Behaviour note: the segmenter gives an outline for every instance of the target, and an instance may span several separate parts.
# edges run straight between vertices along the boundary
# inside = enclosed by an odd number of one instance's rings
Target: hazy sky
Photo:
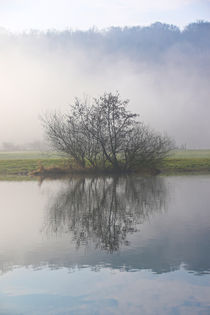
[[[0,54],[0,143],[9,141],[19,143],[42,139],[43,132],[38,116],[49,110],[66,109],[76,96],[88,95],[97,97],[105,91],[119,91],[123,98],[129,98],[131,102],[131,110],[139,113],[142,120],[161,132],[166,132],[176,140],[178,144],[186,144],[192,147],[209,147],[210,132],[209,127],[209,80],[208,71],[203,71],[208,67],[196,66],[190,56],[184,57],[177,52],[176,48],[169,51],[165,61],[165,66],[161,67],[157,64],[142,64],[138,72],[134,63],[125,55],[121,58],[111,58],[100,55],[100,62],[94,59],[84,50],[74,47],[69,50],[62,44],[56,50],[56,44],[48,47],[48,36],[43,37],[38,41],[34,40],[32,33],[27,39],[23,36],[12,37],[7,41],[7,36],[2,35]],[[121,26],[148,25],[158,21],[176,25],[181,27],[198,20],[210,20],[210,0],[62,0],[0,0],[0,34],[4,27],[14,32],[35,29],[42,30],[53,29],[62,30],[67,28],[78,29],[86,29],[95,26],[100,29],[118,25]],[[207,55],[198,58],[203,58],[201,64],[210,62]],[[174,63],[174,57],[177,61],[178,67]]]
[[[60,30],[68,28],[78,29],[87,29],[94,26],[99,28],[104,28],[115,25],[146,25],[158,21],[176,25],[182,27],[189,23],[199,20],[210,20],[210,0],[119,0],[30,0],[0,0],[0,26],[8,29],[12,31],[20,31],[28,29],[39,29],[43,30],[55,28]]]

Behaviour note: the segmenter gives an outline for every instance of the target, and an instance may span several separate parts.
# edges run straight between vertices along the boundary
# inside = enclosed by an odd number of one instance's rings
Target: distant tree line
[[[18,46],[25,45],[29,47],[33,44],[33,49],[41,45],[49,49],[63,49],[67,52],[75,48],[79,48],[83,51],[91,51],[94,56],[98,53],[108,56],[112,54],[123,54],[136,60],[144,59],[148,59],[156,61],[162,59],[165,54],[173,48],[185,55],[205,52],[210,50],[210,22],[199,21],[188,25],[182,31],[177,27],[173,25],[157,22],[149,26],[143,27],[139,26],[129,27],[112,27],[100,31],[95,28],[85,31],[76,30],[76,31],[69,30],[61,31],[50,30],[47,32],[36,31],[36,30],[18,35],[12,34],[2,30],[0,36],[2,49],[5,43],[17,43]]]

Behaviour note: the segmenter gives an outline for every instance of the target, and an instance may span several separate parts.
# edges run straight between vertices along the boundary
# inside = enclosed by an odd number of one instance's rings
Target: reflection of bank
[[[49,201],[48,215],[46,218],[44,230],[48,233],[73,233],[75,242],[77,246],[86,245],[90,242],[94,243],[95,247],[112,252],[119,250],[120,246],[127,243],[127,235],[136,231],[137,225],[142,223],[150,217],[155,212],[165,210],[166,190],[163,179],[158,177],[149,177],[145,178],[136,176],[124,176],[122,177],[77,177],[70,180],[65,188],[60,190],[57,194],[54,199]]]

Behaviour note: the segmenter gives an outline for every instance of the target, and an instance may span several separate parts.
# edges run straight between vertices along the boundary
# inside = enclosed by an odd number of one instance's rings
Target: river
[[[210,314],[210,175],[149,177],[133,176],[81,177],[77,176],[70,179],[20,182],[0,181],[0,311],[1,315],[34,314],[152,314]]]

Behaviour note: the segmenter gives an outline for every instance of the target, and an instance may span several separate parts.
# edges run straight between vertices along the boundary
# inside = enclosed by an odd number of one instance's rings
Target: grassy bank
[[[162,166],[161,167],[161,173],[166,174],[173,174],[202,173],[210,173],[210,158],[169,158],[165,159]]]
[[[37,158],[34,158],[33,154],[31,159],[30,157],[31,156],[27,153],[26,157],[22,156],[21,160],[18,155],[16,159],[16,157],[13,153],[8,159],[2,159],[1,152],[0,154],[0,180],[15,179],[20,179],[29,180],[32,178],[30,175],[32,172],[40,168],[41,166],[47,169],[50,168],[56,167],[61,168],[67,168],[68,166],[68,160],[62,158],[48,157],[48,158],[37,156]]]
[[[0,179],[30,179],[29,174],[41,168],[44,169],[48,169],[50,168],[56,171],[60,168],[61,169],[67,169],[69,165],[69,161],[65,158],[61,157],[54,153],[26,152],[0,152]],[[160,168],[162,174],[173,174],[210,173],[210,150],[186,150],[184,151],[176,151],[168,158],[166,158]]]
[[[210,150],[177,150],[173,152],[172,152],[170,157],[165,159],[162,166],[161,167],[161,172],[165,174],[179,174],[196,173],[210,173]]]

